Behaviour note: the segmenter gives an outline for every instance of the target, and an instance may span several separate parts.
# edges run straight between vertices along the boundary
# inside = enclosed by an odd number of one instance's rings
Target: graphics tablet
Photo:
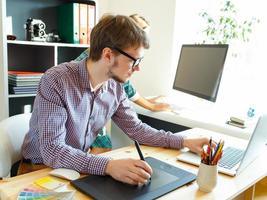
[[[151,157],[144,158],[153,169],[153,173],[151,177],[151,182],[147,185],[141,186],[134,186],[119,182],[115,180],[109,176],[101,176],[91,175],[71,182],[71,184],[79,190],[92,197],[96,199],[106,200],[135,199],[135,200],[152,199],[159,197],[188,183],[192,182],[196,179],[196,175],[192,173],[159,160]]]

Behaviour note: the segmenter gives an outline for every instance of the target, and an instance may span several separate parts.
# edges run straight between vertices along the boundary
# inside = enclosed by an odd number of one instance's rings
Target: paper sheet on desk
[[[171,112],[176,113],[174,114],[179,114],[186,108],[177,105],[175,104],[170,104]]]

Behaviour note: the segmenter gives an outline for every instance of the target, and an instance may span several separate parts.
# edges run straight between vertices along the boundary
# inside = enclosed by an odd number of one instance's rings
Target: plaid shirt
[[[30,122],[30,130],[26,135],[23,143],[22,152],[23,157],[27,159],[31,159],[33,163],[43,163],[54,168],[70,168],[80,172],[99,175],[104,175],[105,168],[110,158],[99,155],[93,155],[87,152],[89,148],[101,129],[110,118],[131,138],[138,141],[142,144],[174,148],[179,148],[183,147],[183,138],[181,135],[154,129],[140,121],[135,112],[131,107],[123,90],[123,85],[110,78],[100,89],[94,92],[91,91],[88,73],[86,66],[86,59],[79,62],[64,63],[51,68],[42,76],[35,100],[32,116]]]
[[[112,144],[110,136],[106,133],[106,129],[103,127],[100,131],[98,135],[95,140],[91,146],[92,147],[108,148],[112,148]],[[136,90],[130,82],[129,79],[128,81],[124,83],[124,91],[125,91],[128,98],[132,101],[133,101],[137,100],[140,96],[137,92]],[[84,59],[89,57],[89,49],[87,49],[81,53],[75,60],[76,61],[80,61]]]

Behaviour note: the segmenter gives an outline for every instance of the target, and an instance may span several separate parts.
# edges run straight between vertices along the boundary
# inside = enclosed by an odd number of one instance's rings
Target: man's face
[[[133,48],[134,47],[123,50],[116,48],[117,49],[113,49],[113,51],[117,51],[118,55],[115,55],[115,60],[109,71],[109,76],[115,80],[121,83],[123,83],[127,81],[135,71],[140,71],[139,64],[143,57],[144,53],[144,49],[143,47]]]

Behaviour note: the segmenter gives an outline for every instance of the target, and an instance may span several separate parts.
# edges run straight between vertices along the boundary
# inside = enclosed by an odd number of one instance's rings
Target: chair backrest
[[[21,159],[21,148],[25,135],[29,129],[29,121],[31,116],[30,112],[29,114],[21,114],[10,117],[0,122],[0,178],[7,177],[10,173],[11,168],[13,164]]]

